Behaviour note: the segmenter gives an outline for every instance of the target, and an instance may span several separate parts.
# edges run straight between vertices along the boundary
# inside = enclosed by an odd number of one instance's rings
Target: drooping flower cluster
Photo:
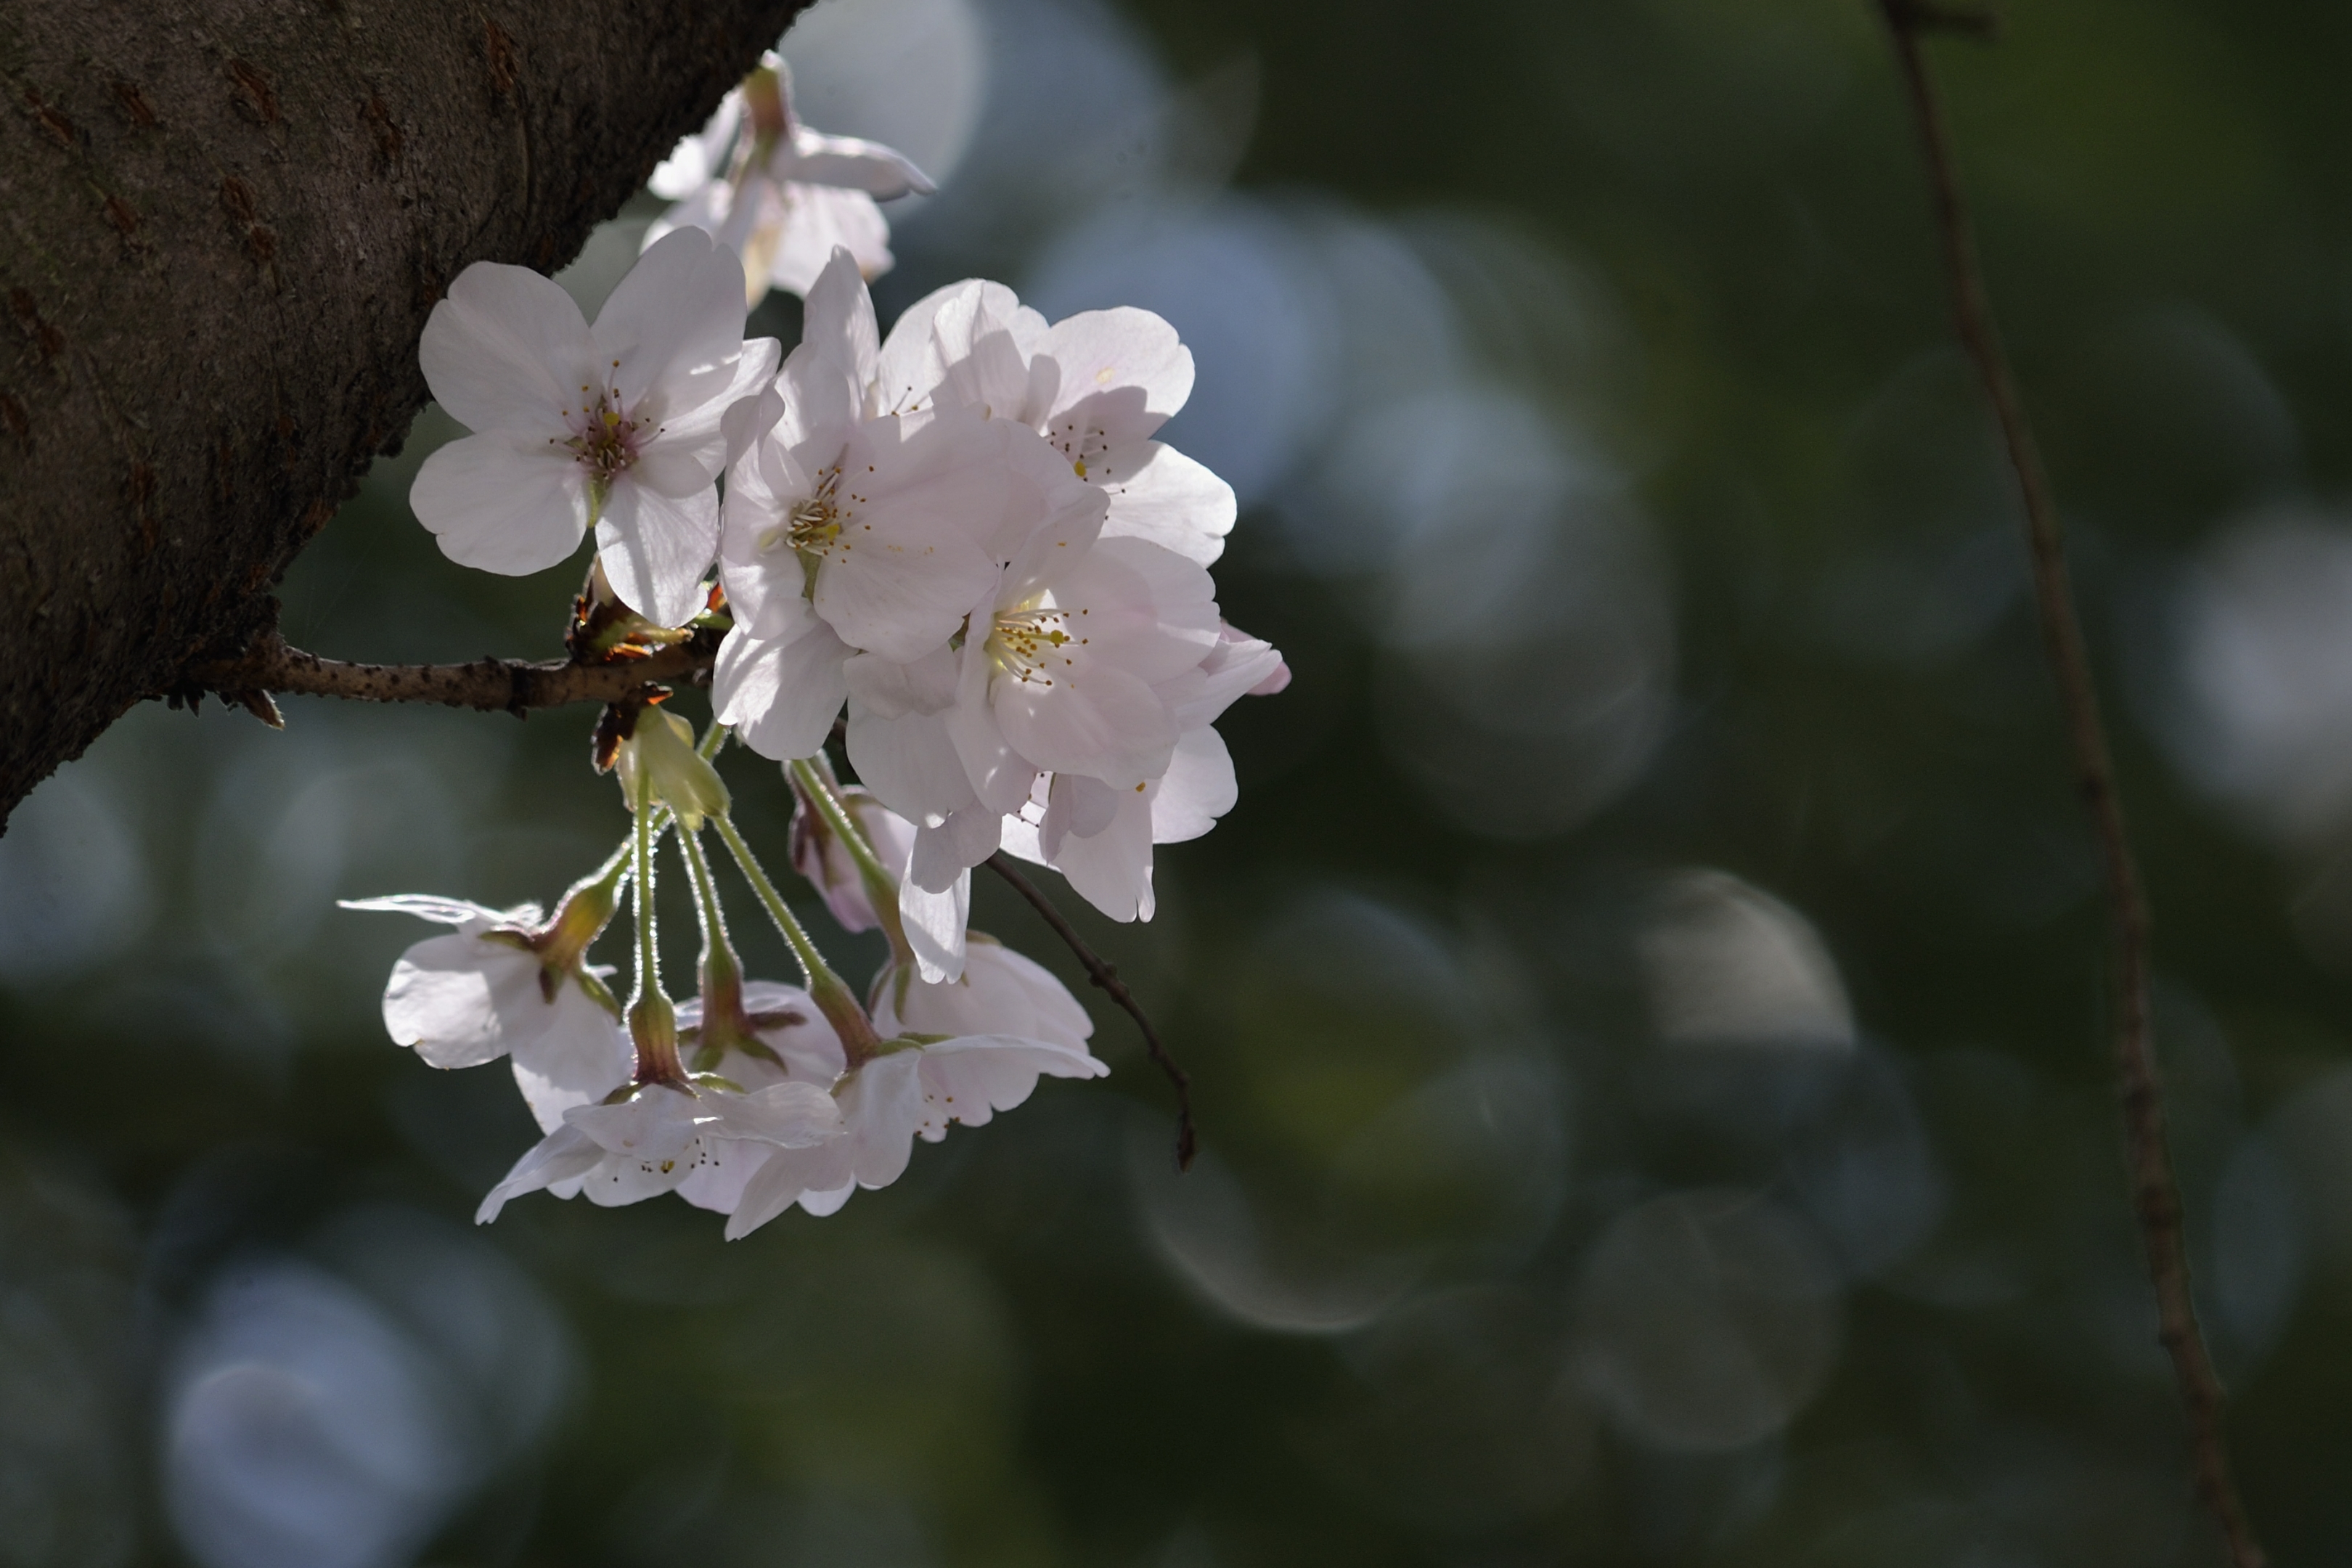
[[[881,335],[866,279],[889,261],[873,197],[929,187],[898,153],[798,126],[781,61],[769,60],[658,177],[683,198],[592,324],[553,281],[521,268],[478,263],[457,279],[428,321],[419,356],[436,397],[473,433],[426,459],[411,501],[453,560],[514,575],[559,563],[594,529],[597,560],[573,626],[573,657],[604,660],[695,638],[710,649],[713,721],[699,738],[647,688],[605,710],[597,766],[613,765],[635,823],[631,840],[547,915],[413,895],[360,902],[456,927],[413,945],[395,965],[383,1004],[390,1034],[441,1068],[507,1058],[544,1137],[482,1201],[481,1220],[538,1189],[611,1205],[674,1190],[744,1234],[794,1205],[820,1215],[904,1171],[913,1145],[1023,1103],[1042,1076],[1099,1077],[1087,1015],[1045,968],[967,928],[971,869],[1001,849],[1051,866],[1113,919],[1150,918],[1153,846],[1202,835],[1235,802],[1234,767],[1213,724],[1238,697],[1287,683],[1280,655],[1222,621],[1209,572],[1236,516],[1231,489],[1156,437],[1192,393],[1192,357],[1166,321],[1142,310],[1094,310],[1050,323],[1001,285],[974,279],[935,291]],[[883,931],[892,956],[862,998],[830,968],[740,833],[713,760],[731,737],[782,764],[796,795],[792,858],[846,929]],[[714,830],[795,953],[803,988],[744,977],[701,843]],[[658,844],[672,836],[690,875],[702,942],[697,996],[679,1008],[665,994],[651,895]],[[635,910],[635,989],[625,1007],[586,957],[628,891]],[[772,282],[806,292],[803,342],[743,339],[746,307]],[[846,710],[843,751],[860,783],[843,786],[826,750]]]
[[[675,721],[656,710],[639,713],[617,769],[638,821],[632,843],[571,891],[553,917],[414,896],[351,901],[346,908],[410,913],[458,929],[415,943],[396,962],[383,1007],[389,1033],[437,1068],[475,1067],[509,1055],[518,1085],[545,1135],[483,1199],[477,1219],[493,1221],[510,1200],[537,1190],[616,1206],[669,1192],[729,1216],[728,1237],[744,1236],[797,1204],[814,1215],[835,1213],[859,1186],[887,1186],[906,1170],[915,1138],[939,1142],[951,1123],[978,1125],[1029,1099],[1040,1076],[1091,1078],[1108,1070],[1087,1047],[1092,1021],[1050,973],[977,933],[960,981],[925,982],[898,926],[897,891],[865,826],[885,845],[911,843],[912,828],[807,763],[794,772],[803,792],[793,839],[813,848],[827,900],[889,931],[894,958],[875,982],[870,1014],[825,965],[728,819],[729,795],[699,749],[678,746]],[[807,988],[743,978],[698,840],[704,820],[714,825],[802,959]],[[697,997],[675,1009],[662,993],[649,897],[655,842],[674,824],[692,879],[704,937]],[[639,941],[637,994],[625,1011],[583,957],[634,883]]]

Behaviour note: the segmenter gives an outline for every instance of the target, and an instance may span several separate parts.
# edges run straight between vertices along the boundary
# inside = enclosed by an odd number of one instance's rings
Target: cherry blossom
[[[893,266],[886,221],[877,201],[931,193],[935,186],[906,155],[878,142],[816,132],[800,122],[793,110],[790,74],[782,59],[771,52],[742,86],[730,92],[703,131],[682,141],[648,181],[653,193],[677,202],[648,231],[647,245],[688,226],[708,231],[743,262],[746,303],[755,305],[772,286],[805,296],[836,250],[848,252],[864,279],[877,277]]]
[[[677,1016],[688,1060],[697,1071],[712,1073],[753,1092],[785,1081],[810,1084],[828,1092],[845,1068],[845,1056],[838,1038],[809,994],[799,987],[756,980],[742,983],[731,1006],[710,1007],[702,996],[680,1004]],[[692,1205],[719,1213],[732,1213],[745,1184],[771,1152],[772,1145],[755,1141],[705,1139],[697,1165],[677,1187],[677,1194]],[[733,1013],[720,1025],[711,1021],[720,1010]]]
[[[747,1089],[708,1074],[684,1083],[649,1082],[594,1104],[567,1110],[562,1125],[523,1155],[507,1176],[486,1195],[477,1213],[477,1224],[492,1222],[512,1198],[542,1188],[563,1199],[583,1193],[601,1206],[627,1205],[676,1189],[700,1170],[730,1164],[745,1156],[730,1146],[741,1143],[799,1151],[842,1138],[842,1114],[834,1098],[814,1084],[787,1079]]]
[[[806,331],[778,377],[775,420],[730,468],[719,564],[735,621],[713,674],[713,698],[720,717],[760,753],[785,761],[817,752],[849,691],[848,661],[863,653],[876,691],[906,689],[905,705],[921,703],[918,688],[933,689],[972,607],[1030,540],[1049,534],[1060,543],[1093,538],[1108,505],[1034,432],[962,407],[902,415],[875,412],[868,369],[877,355],[871,301],[846,252],[837,254],[810,296]]]
[[[467,1068],[509,1057],[518,1087],[544,1131],[562,1126],[565,1110],[600,1099],[629,1078],[633,1052],[610,994],[577,958],[594,931],[578,934],[585,921],[575,915],[567,934],[562,911],[554,922],[543,922],[535,904],[501,911],[462,901],[415,894],[343,902],[342,908],[406,913],[457,929],[413,944],[394,964],[382,1004],[387,1034],[436,1068]]]
[[[848,755],[866,785],[919,828],[908,875],[918,886],[937,890],[999,847],[1003,816],[1022,810],[1042,772],[1084,775],[1118,793],[1141,795],[1171,764],[1183,731],[1178,709],[1159,688],[1196,669],[1220,640],[1213,584],[1198,563],[1142,539],[1088,539],[1084,529],[1034,534],[966,618],[962,647],[911,667],[892,667],[865,657],[845,666],[850,689]]]
[[[1238,800],[1238,788],[1231,758],[1212,722],[1244,694],[1273,695],[1287,686],[1291,673],[1272,646],[1225,626],[1217,646],[1201,666],[1160,688],[1183,729],[1167,770],[1139,793],[1114,790],[1095,778],[1058,773],[1039,776],[1021,811],[1004,822],[1002,847],[1013,855],[1055,868],[1082,897],[1116,921],[1150,920],[1154,910],[1152,846],[1200,837]]]
[[[951,1037],[982,1034],[1005,1035],[1084,1052],[1094,1027],[1091,1018],[1058,979],[1038,963],[981,932],[971,932],[964,973],[954,983],[925,983],[916,973],[898,964],[887,966],[875,981],[872,1011],[877,1033]]]
[[[1219,558],[1237,512],[1233,489],[1211,471],[1153,437],[1189,398],[1194,377],[1193,359],[1171,324],[1150,311],[1131,308],[1083,312],[1051,324],[1001,284],[971,279],[938,290],[905,310],[875,356],[871,375],[877,405],[898,411],[961,405],[1028,426],[1045,437],[1081,478],[1103,489],[1109,500],[1103,535],[1147,539],[1205,565]]]
[[[819,1145],[774,1149],[746,1184],[725,1230],[729,1240],[746,1236],[796,1204],[814,1216],[835,1214],[860,1186],[877,1189],[897,1180],[909,1163],[913,1139],[940,1142],[951,1121],[976,1127],[1027,1100],[1039,1077],[1095,1078],[1109,1069],[1079,1044],[982,1034],[923,1043],[905,1038],[884,1045],[882,1053],[852,1070],[835,1089],[845,1135]]]
[[[716,479],[751,437],[760,393],[772,381],[781,350],[773,339],[744,340],[740,263],[698,228],[676,232],[648,249],[614,289],[592,327],[562,288],[528,268],[478,261],[462,271],[429,317],[418,353],[428,384],[442,407],[474,433],[428,456],[411,488],[411,507],[455,562],[507,575],[527,574],[565,561],[593,524],[601,564],[620,600],[663,626],[681,626],[703,607],[700,582],[715,553],[719,519]]]

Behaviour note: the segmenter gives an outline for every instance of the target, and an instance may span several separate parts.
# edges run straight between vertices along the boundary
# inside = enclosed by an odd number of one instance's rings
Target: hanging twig
[[[2023,503],[2038,613],[2047,659],[2055,679],[2074,772],[2098,841],[2114,955],[2115,1051],[2135,1206],[2158,1310],[2159,1340],[2168,1352],[2189,1426],[2197,1489],[2220,1525],[2234,1568],[2258,1568],[2266,1562],[2237,1494],[2222,1428],[2223,1392],[2196,1319],[2179,1199],[2168,1148],[2151,1030],[2149,990],[2149,912],[2122,816],[2112,756],[2063,549],[2061,525],[1987,298],[1943,117],[1921,54],[1920,34],[1951,26],[1954,13],[1910,0],[1880,0],[1922,142],[1948,271],[1955,325],[1996,416]]]
[[[1177,1102],[1176,1161],[1180,1171],[1188,1169],[1197,1150],[1189,1094],[1189,1075],[1170,1057],[1145,1012],[1118,976],[1114,966],[1096,954],[1047,896],[999,851],[985,863],[1022,895],[1071,950],[1089,973],[1090,980],[1131,1016],[1142,1035],[1148,1053],[1172,1084]]]
[[[538,662],[488,658],[460,665],[379,665],[340,662],[292,648],[275,634],[241,658],[192,667],[172,695],[180,699],[212,691],[253,708],[249,696],[271,692],[319,695],[382,702],[424,702],[520,714],[528,710],[586,702],[615,702],[656,683],[696,683],[707,679],[714,654],[706,638],[656,650],[643,658],[593,664],[561,660]]]

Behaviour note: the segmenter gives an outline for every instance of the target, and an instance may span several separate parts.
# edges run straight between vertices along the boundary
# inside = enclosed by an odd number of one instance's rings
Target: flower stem
[[[866,899],[901,964],[912,962],[912,951],[907,941],[898,906],[898,890],[896,878],[886,868],[857,820],[838,793],[826,769],[812,757],[789,762],[786,768],[793,783],[846,849],[856,867]]]
[[[637,950],[636,981],[628,1013],[629,1028],[636,1054],[635,1080],[640,1083],[684,1081],[685,1076],[677,1057],[675,1010],[664,990],[659,972],[655,890],[656,809],[647,781],[640,780],[632,847],[633,905],[635,921]]]
[[[845,983],[831,969],[729,817],[715,816],[710,819],[729,850],[800,963],[812,997],[839,1036],[853,1068],[877,1052],[878,1044],[865,1012]]]

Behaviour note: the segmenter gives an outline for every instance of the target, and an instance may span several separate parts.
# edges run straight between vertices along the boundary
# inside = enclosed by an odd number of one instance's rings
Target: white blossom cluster
[[[1041,1076],[1097,1077],[1087,1014],[1043,967],[964,928],[971,868],[1002,849],[1052,867],[1113,920],[1151,917],[1153,846],[1202,835],[1236,800],[1234,769],[1213,723],[1242,694],[1279,691],[1289,677],[1277,651],[1222,621],[1209,572],[1236,516],[1230,487],[1154,437],[1192,391],[1192,357],[1166,321],[1139,309],[1086,312],[1051,324],[1002,285],[973,279],[935,291],[881,334],[866,280],[890,260],[876,198],[929,187],[890,149],[812,132],[793,121],[782,65],[772,58],[662,169],[656,188],[682,197],[592,324],[554,282],[528,269],[480,262],[458,276],[427,323],[419,355],[435,397],[474,433],[432,454],[412,487],[412,506],[456,562],[515,575],[561,563],[594,530],[598,580],[654,641],[722,626],[705,735],[657,707],[616,708],[618,775],[635,822],[632,841],[548,915],[415,896],[363,901],[456,927],[413,946],[395,966],[383,1005],[392,1037],[445,1068],[507,1058],[545,1137],[482,1202],[481,1220],[535,1189],[614,1205],[674,1190],[746,1233],[793,1205],[820,1215],[903,1172],[913,1143],[1021,1104]],[[783,765],[798,796],[793,858],[848,930],[882,928],[893,957],[862,1000],[828,967],[736,829],[713,760],[730,737]],[[700,845],[713,826],[801,961],[805,989],[744,978]],[[656,845],[672,831],[692,877],[703,939],[698,996],[676,1008],[664,994],[650,899]],[[585,952],[635,887],[636,992],[624,1009]],[[772,284],[806,293],[798,347],[743,336],[747,308]],[[845,755],[861,785],[838,784],[824,751],[845,710]]]

